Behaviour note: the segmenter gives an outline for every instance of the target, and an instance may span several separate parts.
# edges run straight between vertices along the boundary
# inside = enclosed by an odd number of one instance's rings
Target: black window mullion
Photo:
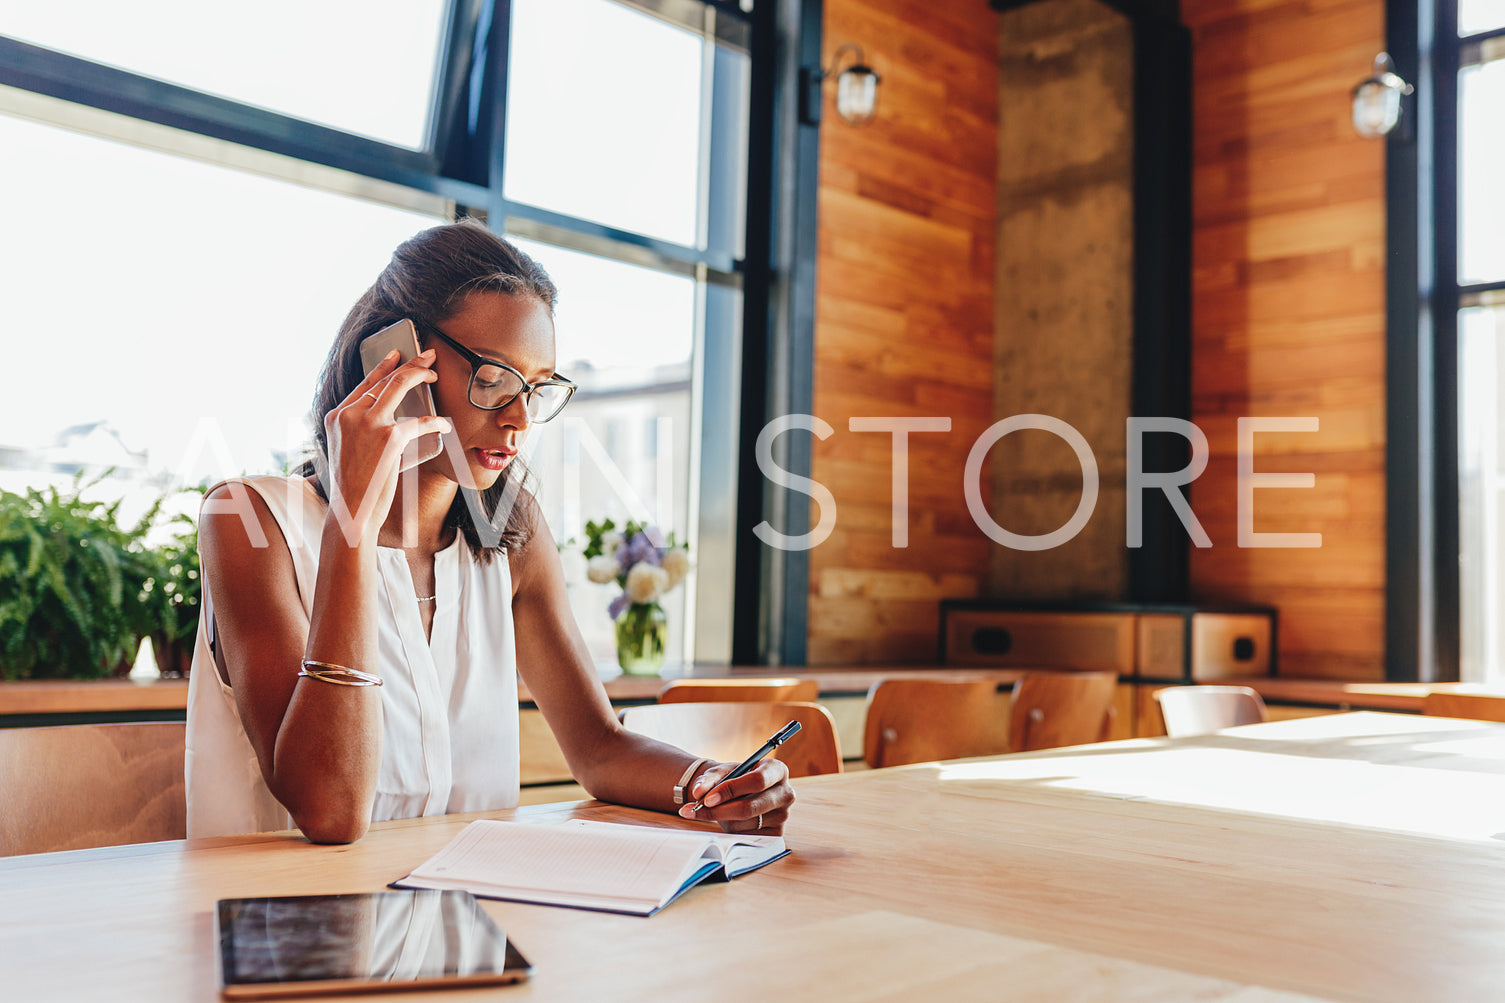
[[[524,203],[507,200],[493,188],[491,203],[492,218],[500,221],[509,218],[523,219],[549,227],[567,230],[589,237],[612,241],[619,244],[646,249],[661,257],[686,264],[704,264],[713,270],[728,273],[738,270],[742,264],[728,253],[705,251],[661,240],[631,231],[624,230]]]
[[[1505,26],[1497,28],[1464,36],[1460,40],[1460,66],[1474,65],[1481,62],[1492,61],[1483,59],[1482,44],[1495,39],[1505,38]]]
[[[101,64],[0,35],[0,83],[78,104],[373,178],[460,201],[479,198],[477,187],[439,175],[434,155],[412,150]]]
[[[488,38],[481,34],[482,25],[488,24],[494,0],[455,0],[451,13],[445,49],[436,89],[437,96],[431,133],[432,149],[436,151],[442,174],[482,186],[487,183],[489,120],[481,128],[480,113]]]
[[[1386,138],[1387,207],[1386,434],[1386,678],[1391,681],[1415,681],[1436,676],[1435,623],[1448,615],[1436,608],[1436,510],[1432,477],[1433,425],[1443,418],[1434,401],[1436,382],[1432,377],[1434,321],[1435,256],[1433,252],[1435,205],[1433,126],[1438,110],[1433,89],[1426,85],[1405,101],[1401,125]],[[1387,48],[1401,76],[1427,84],[1433,78],[1433,0],[1386,0]]]
[[[1432,292],[1435,426],[1434,431],[1433,495],[1435,503],[1435,672],[1430,681],[1456,681],[1460,678],[1461,658],[1460,536],[1458,431],[1460,419],[1458,389],[1458,322],[1459,302],[1458,245],[1458,118],[1458,83],[1460,48],[1457,32],[1457,0],[1434,0],[1433,89],[1434,128],[1432,134],[1436,194],[1432,220],[1435,285]]]
[[[504,196],[506,155],[506,111],[509,92],[511,0],[486,0],[477,30],[478,36],[486,38],[485,51],[477,53],[484,68],[481,78],[481,94],[478,104],[477,123],[485,122],[485,148],[488,154],[486,183],[489,189],[487,204],[491,229],[503,233],[508,207]]]
[[[1460,301],[1470,301],[1488,297],[1491,294],[1505,292],[1505,279],[1501,280],[1463,285],[1459,287],[1459,295]]]
[[[809,530],[810,496],[775,487],[757,466],[755,443],[761,431],[774,416],[810,412],[813,375],[813,331],[819,127],[799,122],[799,68],[820,65],[822,0],[761,0],[753,9],[742,387],[739,433],[732,663],[802,665],[806,659],[809,553],[765,547],[752,529],[765,519],[784,534],[798,536]],[[812,452],[809,432],[785,433],[775,445],[775,456],[784,471],[808,477]]]

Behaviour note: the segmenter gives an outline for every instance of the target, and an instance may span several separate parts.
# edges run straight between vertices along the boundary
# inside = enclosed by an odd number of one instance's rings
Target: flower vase
[[[651,676],[659,674],[664,664],[668,635],[667,614],[658,603],[630,603],[615,622],[618,664],[626,674]]]

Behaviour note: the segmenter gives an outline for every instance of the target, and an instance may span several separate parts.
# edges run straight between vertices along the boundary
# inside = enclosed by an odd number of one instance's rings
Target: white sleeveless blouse
[[[383,676],[381,761],[372,821],[515,807],[519,798],[518,703],[510,573],[505,553],[481,566],[459,533],[452,545],[435,555],[435,611],[430,639],[426,640],[408,564],[400,548],[378,548],[379,572],[377,671]],[[187,833],[191,838],[293,828],[293,819],[267,788],[239,715],[232,689],[221,681],[210,645],[213,601],[206,578],[189,686],[186,763]],[[291,553],[301,604],[311,617],[320,544],[327,506],[305,478],[264,476],[232,479],[255,490],[270,508]]]

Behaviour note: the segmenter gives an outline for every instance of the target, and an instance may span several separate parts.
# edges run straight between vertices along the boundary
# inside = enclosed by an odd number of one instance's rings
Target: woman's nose
[[[504,427],[512,427],[524,432],[532,423],[528,411],[527,393],[520,393],[504,407],[494,412],[498,425]]]

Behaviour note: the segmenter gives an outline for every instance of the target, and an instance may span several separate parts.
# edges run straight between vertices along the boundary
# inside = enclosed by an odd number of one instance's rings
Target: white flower
[[[668,588],[672,588],[684,580],[690,569],[691,564],[688,552],[681,548],[675,548],[667,551],[663,556],[661,566],[668,576]]]
[[[615,558],[618,549],[625,543],[625,536],[619,532],[613,531],[604,534],[601,539],[602,555],[609,558]]]
[[[599,584],[608,584],[615,580],[618,572],[617,562],[614,557],[602,554],[588,560],[586,567],[586,576],[591,582]]]
[[[635,603],[652,603],[669,588],[669,575],[664,569],[646,562],[638,562],[629,569],[626,579],[625,590],[630,600]]]

